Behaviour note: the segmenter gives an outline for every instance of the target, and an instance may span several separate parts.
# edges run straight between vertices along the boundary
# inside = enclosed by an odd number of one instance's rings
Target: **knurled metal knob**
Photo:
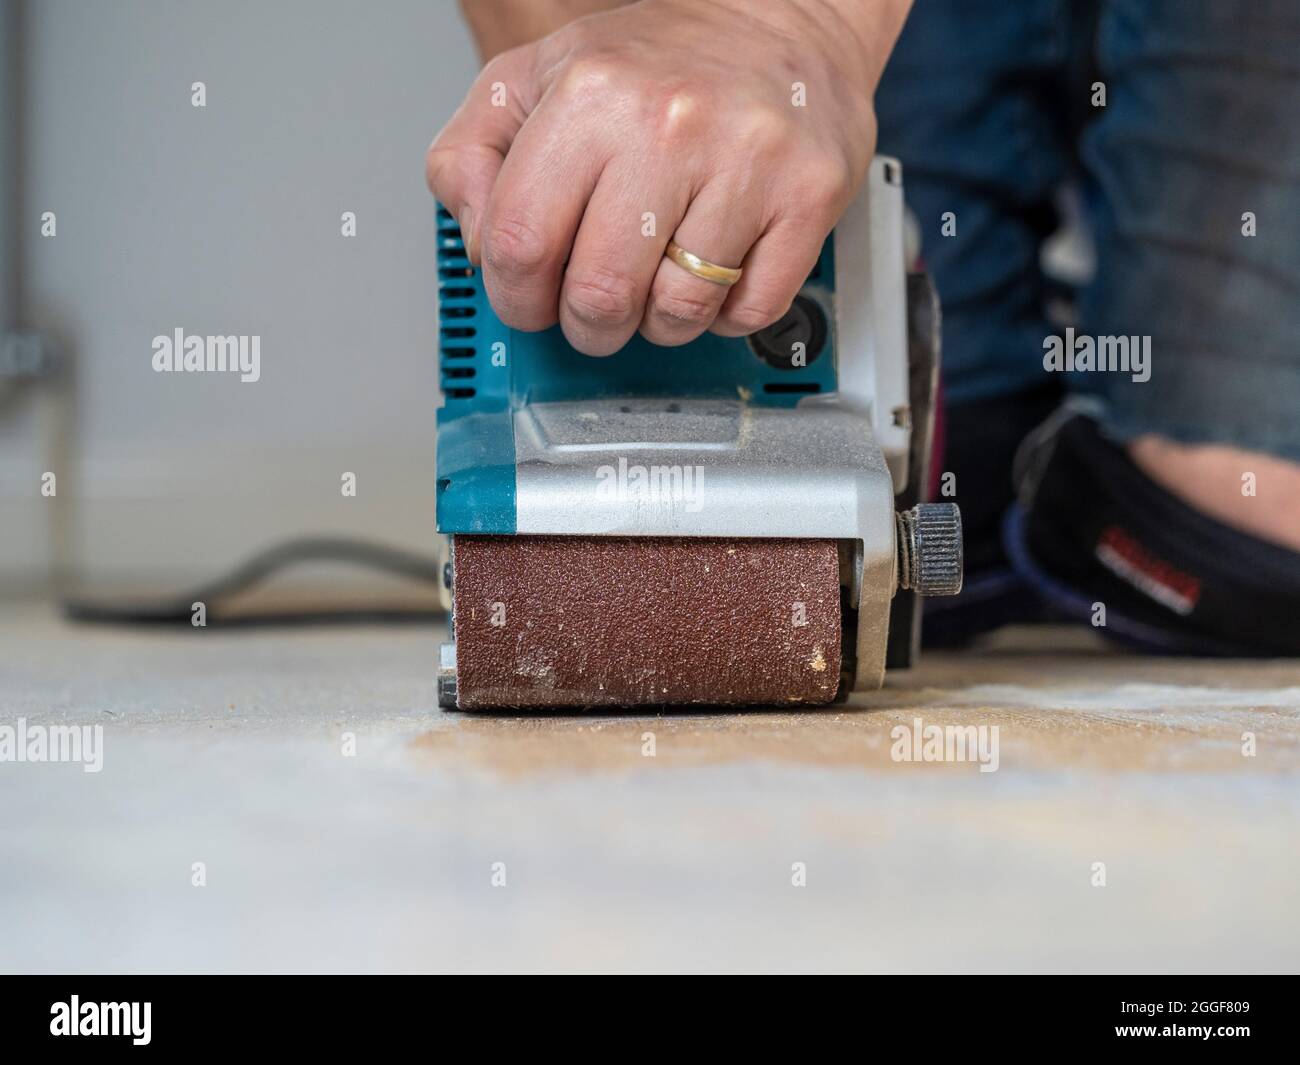
[[[962,526],[959,507],[952,503],[921,503],[906,511],[896,513],[899,589],[910,589],[923,596],[955,595],[961,591],[963,574]]]

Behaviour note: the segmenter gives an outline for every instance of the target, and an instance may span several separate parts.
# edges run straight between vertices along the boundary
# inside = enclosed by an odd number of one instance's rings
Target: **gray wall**
[[[0,330],[12,327],[16,322],[18,220],[17,215],[17,161],[19,129],[16,119],[18,108],[17,94],[21,73],[14,60],[19,54],[18,44],[19,34],[17,5],[11,0],[0,0],[0,117],[0,171]]]
[[[24,325],[54,334],[76,358],[70,406],[75,436],[58,492],[69,514],[72,559],[91,582],[186,580],[211,575],[258,547],[300,532],[352,533],[428,549],[433,529],[432,465],[437,387],[433,211],[421,171],[424,147],[454,108],[477,68],[470,42],[451,0],[203,0],[42,0],[24,5],[20,224],[24,241],[19,313]],[[38,476],[50,460],[32,410],[0,414],[0,505],[11,534],[0,567],[34,573],[51,550]],[[261,381],[242,384],[235,375],[157,374],[151,368],[151,339],[180,327],[193,334],[261,334]],[[40,215],[57,212],[57,237],[40,238]],[[344,470],[359,476],[355,500],[339,493]],[[358,215],[357,237],[339,233],[344,210]],[[207,83],[207,107],[190,105],[194,81]]]

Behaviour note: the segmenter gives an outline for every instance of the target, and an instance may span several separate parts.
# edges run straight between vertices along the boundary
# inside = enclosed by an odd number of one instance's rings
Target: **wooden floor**
[[[432,676],[439,631],[431,627],[165,632],[67,626],[46,605],[0,607],[0,723],[103,725],[103,771],[68,765],[0,763],[0,910],[14,916],[0,940],[0,970],[474,970],[1295,971],[1300,957],[1300,662],[1203,662],[1117,655],[1084,631],[1013,631],[970,653],[930,656],[918,670],[892,676],[885,690],[825,711],[508,717],[454,715],[437,710]]]

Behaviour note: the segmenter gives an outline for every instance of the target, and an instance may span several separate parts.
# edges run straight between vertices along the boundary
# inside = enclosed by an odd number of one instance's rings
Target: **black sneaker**
[[[1220,656],[1290,656],[1300,654],[1300,554],[1223,525],[1194,509],[1153,482],[1131,462],[1124,450],[1103,438],[1094,422],[1083,415],[1064,413],[1027,444],[1020,466],[1019,503],[1011,508],[1004,524],[1004,542],[1013,567],[1056,612],[1094,624],[1102,633],[1144,650],[1157,653]]]

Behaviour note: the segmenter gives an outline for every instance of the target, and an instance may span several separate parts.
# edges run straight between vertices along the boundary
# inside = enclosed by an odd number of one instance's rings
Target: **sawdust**
[[[912,773],[976,773],[973,763],[895,762],[891,757],[891,729],[911,726],[917,714],[929,725],[997,726],[1001,735],[1000,773],[1068,769],[1113,772],[1206,773],[1295,773],[1300,765],[1300,720],[1250,722],[1261,738],[1254,758],[1242,755],[1242,727],[1164,725],[1156,715],[1150,723],[1125,723],[1067,711],[1011,711],[997,707],[868,709],[850,704],[837,710],[764,711],[749,713],[605,716],[595,720],[568,716],[535,718],[462,716],[453,727],[428,733],[413,741],[415,751],[436,761],[466,762],[509,775],[566,769],[591,771],[626,770],[768,761],[812,767]],[[641,754],[646,731],[656,734],[656,756],[648,759]]]
[[[882,691],[854,696],[848,703],[820,709],[699,710],[519,716],[449,714],[441,727],[414,740],[413,749],[431,764],[469,764],[508,776],[566,770],[637,772],[673,767],[769,762],[871,773],[978,773],[973,763],[897,762],[891,756],[891,730],[922,720],[925,725],[997,727],[1000,737],[1000,768],[989,777],[1063,770],[1119,774],[1293,774],[1300,773],[1300,697],[1300,662],[1199,661],[1145,658],[1120,654],[1074,630],[1022,630],[975,652],[928,655],[919,669],[890,675]],[[654,758],[642,754],[648,731],[656,738]],[[1247,733],[1254,736],[1254,755],[1243,754]]]

